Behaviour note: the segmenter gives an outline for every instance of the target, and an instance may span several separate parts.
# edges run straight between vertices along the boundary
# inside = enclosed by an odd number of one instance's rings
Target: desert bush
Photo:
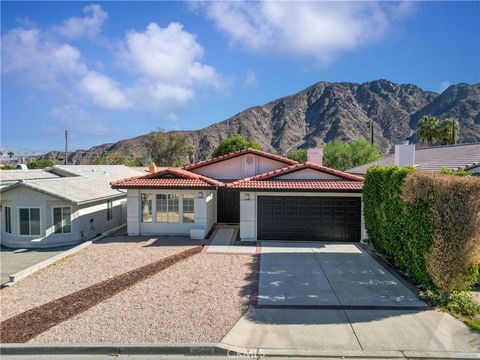
[[[462,290],[470,288],[477,280],[480,261],[480,183],[479,179],[468,177],[463,177],[427,172],[416,171],[408,176],[403,187],[403,198],[410,206],[427,200],[430,204],[428,211],[431,217],[434,228],[431,247],[425,257],[427,271],[436,287],[449,294],[454,290]]]

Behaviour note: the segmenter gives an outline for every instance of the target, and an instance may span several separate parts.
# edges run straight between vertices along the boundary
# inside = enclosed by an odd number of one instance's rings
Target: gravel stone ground
[[[117,343],[187,342],[219,342],[240,318],[248,306],[252,287],[252,270],[254,266],[254,257],[250,255],[226,255],[201,253],[179,263],[93,307],[87,311],[60,324],[34,338],[30,343],[100,343],[104,342]]]
[[[93,244],[86,248],[43,269],[12,286],[0,290],[0,317],[1,321],[28,310],[112,277],[201,244],[198,240],[193,241],[184,237],[129,237],[122,235],[106,238]]]

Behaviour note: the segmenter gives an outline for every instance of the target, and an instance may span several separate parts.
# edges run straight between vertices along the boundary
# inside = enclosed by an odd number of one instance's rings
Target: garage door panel
[[[257,239],[299,240],[308,241],[314,240],[329,241],[360,241],[361,202],[360,198],[310,197],[275,196],[258,196],[257,223]]]

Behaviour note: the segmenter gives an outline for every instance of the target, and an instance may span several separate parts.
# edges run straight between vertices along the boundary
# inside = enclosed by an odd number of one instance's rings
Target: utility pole
[[[65,130],[65,155],[64,164],[67,165],[68,165],[68,132],[69,131]]]

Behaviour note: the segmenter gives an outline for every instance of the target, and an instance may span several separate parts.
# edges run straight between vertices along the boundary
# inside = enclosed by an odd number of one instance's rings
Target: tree
[[[438,126],[438,134],[439,138],[443,143],[447,145],[450,144],[455,144],[458,136],[459,129],[459,125],[457,121],[451,118],[447,118],[445,119],[440,121],[440,122]]]
[[[425,115],[418,121],[417,126],[417,133],[420,138],[427,141],[427,146],[432,148],[433,144],[433,140],[439,136],[439,123],[436,117],[428,115]]]
[[[12,157],[13,159],[14,153],[14,152],[10,151],[7,153],[11,160]]]
[[[187,164],[187,160],[193,151],[193,146],[189,143],[184,135],[177,133],[168,133],[161,131],[150,133],[146,142],[146,147],[153,162],[158,166],[182,166]]]
[[[33,160],[28,163],[27,164],[28,169],[42,169],[48,167],[54,166],[54,164],[55,164],[53,160],[45,159],[36,159],[38,160]]]
[[[377,144],[372,145],[364,139],[356,139],[348,143],[337,140],[325,143],[323,151],[323,165],[338,170],[346,170],[346,169],[362,165],[369,162],[377,160],[382,156],[379,148]]]
[[[107,153],[100,156],[94,161],[94,165],[115,165],[136,166],[142,166],[144,161],[139,157],[131,157],[127,156],[125,152],[119,151],[117,152]]]
[[[300,162],[306,162],[307,160],[307,149],[297,149],[293,151],[292,151],[287,154],[287,158]]]
[[[216,148],[212,154],[213,157],[216,157],[228,154],[229,153],[245,149],[247,148],[260,149],[259,145],[255,142],[250,140],[245,139],[243,136],[235,136],[226,139],[222,141],[218,147]]]

